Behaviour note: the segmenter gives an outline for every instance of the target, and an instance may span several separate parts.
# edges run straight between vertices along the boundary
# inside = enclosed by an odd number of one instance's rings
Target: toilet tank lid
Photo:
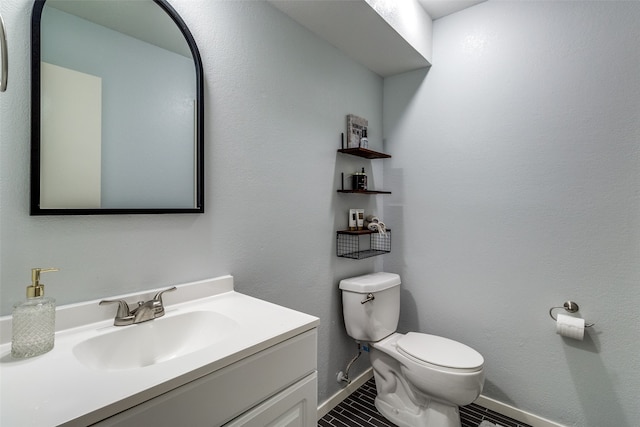
[[[394,273],[379,272],[341,280],[339,287],[340,289],[359,293],[367,293],[380,291],[400,285],[401,281],[399,275]]]

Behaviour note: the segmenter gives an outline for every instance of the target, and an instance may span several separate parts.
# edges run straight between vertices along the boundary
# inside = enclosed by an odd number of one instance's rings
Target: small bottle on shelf
[[[367,128],[364,128],[362,131],[362,136],[360,140],[360,148],[363,148],[368,149],[369,145],[368,139],[368,135]]]
[[[357,172],[352,175],[352,189],[355,190],[362,191],[366,191],[367,189],[367,176],[363,167],[361,172]]]

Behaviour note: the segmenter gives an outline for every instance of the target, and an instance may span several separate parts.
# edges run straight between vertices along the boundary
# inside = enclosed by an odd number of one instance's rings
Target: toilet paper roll
[[[582,341],[584,337],[585,321],[581,318],[570,316],[562,314],[558,314],[556,324],[556,333],[562,336]]]

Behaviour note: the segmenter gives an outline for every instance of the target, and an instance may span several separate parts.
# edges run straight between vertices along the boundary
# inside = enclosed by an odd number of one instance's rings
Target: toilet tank
[[[393,273],[380,272],[341,280],[339,287],[342,291],[343,313],[347,334],[356,340],[368,342],[377,342],[395,332],[398,324],[400,304],[400,276]],[[373,294],[373,300],[363,303],[367,298],[368,294]]]

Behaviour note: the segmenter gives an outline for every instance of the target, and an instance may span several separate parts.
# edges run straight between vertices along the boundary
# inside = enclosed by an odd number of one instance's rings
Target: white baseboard
[[[355,391],[373,376],[373,371],[371,367],[354,379],[351,383],[336,393],[320,405],[318,407],[318,419],[320,419],[351,394]]]
[[[567,427],[563,425],[538,416],[485,396],[481,395],[474,403],[524,423],[537,427]],[[318,419],[323,417],[373,376],[373,371],[370,367],[349,384],[318,406]]]
[[[485,396],[481,395],[474,403],[519,421],[535,427],[565,427],[565,426],[514,407]]]

